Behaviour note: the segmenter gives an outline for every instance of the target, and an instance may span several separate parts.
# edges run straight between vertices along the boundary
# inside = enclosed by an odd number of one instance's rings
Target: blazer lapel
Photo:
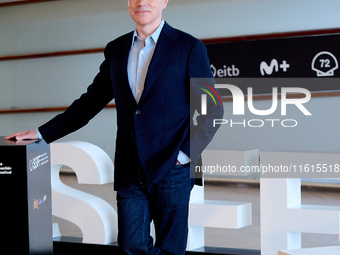
[[[129,95],[129,98],[127,98],[133,102],[133,103],[137,105],[136,101],[133,94],[129,83],[128,76],[127,67],[128,63],[128,59],[131,47],[133,35],[133,32],[132,32],[127,35],[127,40],[125,44],[123,45],[125,46],[123,50],[123,60],[122,71],[121,71],[123,79],[123,83],[121,84],[120,85],[127,95]]]
[[[169,25],[165,22],[164,26],[162,30],[157,43],[156,48],[149,66],[147,75],[144,86],[144,90],[140,101],[141,103],[152,86],[157,77],[166,64],[176,48],[177,44],[175,40],[178,36],[177,32]]]

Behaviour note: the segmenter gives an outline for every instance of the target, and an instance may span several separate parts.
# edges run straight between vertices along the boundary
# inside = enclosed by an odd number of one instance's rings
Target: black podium
[[[0,137],[0,223],[0,254],[23,254],[46,255],[53,254],[52,223],[51,196],[50,161],[50,155],[49,146],[43,141],[26,140],[22,141],[5,140],[4,137]]]

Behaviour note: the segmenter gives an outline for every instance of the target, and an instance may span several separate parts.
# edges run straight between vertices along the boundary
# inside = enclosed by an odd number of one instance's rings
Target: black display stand
[[[24,140],[26,141],[5,140],[4,137],[0,137],[0,201],[1,205],[0,214],[0,253],[8,255],[11,254],[15,255],[22,254],[46,255],[53,254],[52,221],[51,196],[50,159],[50,153],[49,146],[44,141]]]

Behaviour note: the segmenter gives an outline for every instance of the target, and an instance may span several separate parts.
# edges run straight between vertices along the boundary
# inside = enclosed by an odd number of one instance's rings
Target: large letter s
[[[59,175],[60,168],[65,165],[71,168],[77,174],[78,183],[85,184],[103,184],[113,182],[113,175],[114,169],[112,161],[106,153],[96,146],[85,142],[73,141],[74,142],[51,143],[51,164],[52,192],[52,214],[56,216],[72,222],[80,228],[83,234],[83,243],[109,244],[117,240],[117,214],[113,207],[101,198],[95,196],[70,187],[61,182]]]

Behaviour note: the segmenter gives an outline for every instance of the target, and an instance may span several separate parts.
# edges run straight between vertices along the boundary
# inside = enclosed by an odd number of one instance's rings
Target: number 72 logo
[[[334,71],[338,69],[338,62],[336,57],[331,53],[326,51],[322,51],[315,55],[312,62],[312,70],[316,72],[318,77],[330,76],[334,76]]]

